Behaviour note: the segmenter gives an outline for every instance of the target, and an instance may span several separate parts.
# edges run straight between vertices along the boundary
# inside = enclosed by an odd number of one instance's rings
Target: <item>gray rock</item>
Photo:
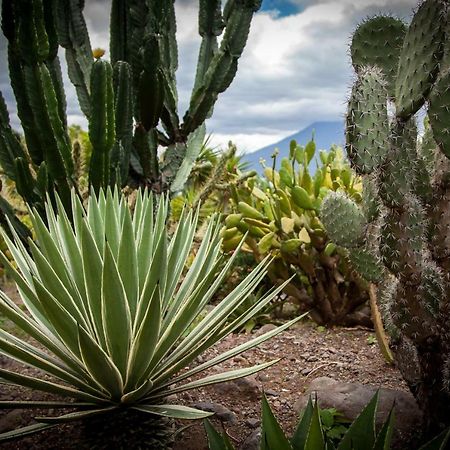
[[[21,424],[22,416],[22,411],[18,409],[14,409],[1,416],[0,417],[0,432],[3,432],[10,431],[16,428]]]
[[[261,428],[258,428],[252,432],[244,441],[239,448],[239,450],[259,450],[260,443],[261,439]]]
[[[250,376],[218,384],[212,386],[215,391],[223,395],[228,395],[244,397],[253,400],[258,400],[261,395],[261,388],[257,381],[255,376]]]
[[[279,397],[280,394],[274,390],[272,389],[269,389],[265,390],[265,392],[266,396]]]
[[[258,427],[260,425],[261,421],[260,419],[252,417],[253,418],[248,418],[245,422],[249,427],[254,428]]]
[[[258,330],[257,330],[255,334],[258,336],[262,335],[277,328],[278,327],[274,324],[269,323],[264,325]]]
[[[237,424],[237,418],[235,414],[230,410],[222,405],[216,403],[206,402],[199,402],[192,405],[196,408],[205,411],[215,413],[216,417],[221,420],[225,422],[229,422],[232,424]]]
[[[321,408],[334,408],[350,420],[354,420],[379,389],[379,400],[377,414],[377,425],[381,426],[387,418],[391,408],[395,404],[395,442],[408,442],[421,426],[422,415],[412,394],[408,392],[355,383],[343,383],[328,377],[320,377],[312,381],[308,389],[294,404],[294,409],[299,412],[304,409],[310,396],[316,395]]]

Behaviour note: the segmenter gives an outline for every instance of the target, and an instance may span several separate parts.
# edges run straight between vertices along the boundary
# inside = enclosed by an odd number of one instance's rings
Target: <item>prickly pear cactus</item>
[[[336,250],[336,246],[329,243],[329,239],[317,214],[323,199],[327,193],[340,189],[347,193],[357,202],[361,201],[361,183],[344,160],[342,150],[337,148],[320,153],[320,162],[315,173],[311,177],[309,166],[316,155],[315,143],[311,141],[304,148],[292,141],[289,158],[283,158],[280,169],[275,171],[275,165],[264,168],[264,177],[260,179],[253,177],[234,189],[232,199],[235,206],[235,212],[226,216],[222,234],[224,251],[233,251],[246,234],[244,250],[252,253],[258,261],[270,253],[275,258],[269,273],[274,283],[294,277],[284,291],[299,304],[301,309],[309,310],[314,320],[321,324],[332,324],[350,325],[361,324],[370,325],[370,319],[364,309],[367,298],[366,286],[361,278],[350,268],[346,254]],[[357,235],[351,237],[356,244],[363,241],[362,235],[364,218],[360,213],[360,220],[356,219],[354,225],[358,230]],[[356,211],[357,207],[353,200],[349,200]]]
[[[449,363],[450,359],[450,179],[449,125],[450,119],[449,71],[442,58],[449,53],[449,4],[441,0],[426,0],[418,8],[405,35],[398,60],[389,62],[398,66],[395,82],[395,96],[386,96],[394,100],[395,114],[388,125],[386,120],[389,104],[380,93],[383,88],[383,77],[391,84],[392,71],[387,72],[383,49],[375,44],[367,46],[369,35],[358,30],[353,37],[352,52],[358,76],[350,99],[347,120],[347,146],[353,166],[364,178],[365,190],[361,209],[349,208],[351,200],[337,194],[328,196],[322,204],[321,216],[326,229],[337,243],[347,248],[355,268],[368,279],[378,283],[380,304],[400,369],[423,410],[428,432],[450,423]],[[364,232],[365,242],[355,246],[342,224],[360,222],[361,215],[365,216]],[[418,137],[415,114],[426,103],[428,116],[423,137]],[[361,87],[373,82],[375,76],[379,81],[379,88],[373,88],[361,96]],[[382,21],[379,17],[365,22],[364,28],[378,27]],[[385,22],[387,35],[392,32],[392,18]],[[371,52],[370,57],[361,56],[364,48]],[[376,136],[370,145],[366,136]],[[341,221],[336,224],[336,213]],[[368,159],[374,164],[362,163]],[[364,61],[368,66],[360,67]]]

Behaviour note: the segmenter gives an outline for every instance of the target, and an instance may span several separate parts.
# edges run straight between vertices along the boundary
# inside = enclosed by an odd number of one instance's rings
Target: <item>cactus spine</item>
[[[321,218],[330,235],[336,234],[336,243],[349,248],[351,260],[364,276],[379,283],[381,305],[397,356],[397,363],[424,411],[428,430],[449,424],[450,400],[448,373],[445,369],[450,358],[450,329],[448,320],[450,303],[450,193],[449,110],[448,69],[441,58],[449,52],[448,3],[440,0],[426,0],[420,6],[405,34],[402,30],[404,25],[389,17],[378,17],[361,25],[353,37],[352,54],[358,77],[350,99],[347,120],[347,149],[355,170],[366,178],[367,192],[364,196],[365,230],[366,242],[355,249],[349,247],[353,244],[333,220],[339,215],[340,225],[353,221],[361,214],[345,206],[340,198],[329,197],[323,202]],[[382,48],[389,35],[389,42],[404,41],[395,63],[398,67],[396,76],[392,79],[392,65],[387,67]],[[426,103],[429,122],[424,138],[418,141],[415,114]],[[388,104],[386,97],[395,101],[395,115],[390,124],[386,119]],[[370,33],[374,28],[384,29],[385,33]],[[383,94],[383,79],[387,81],[387,89]],[[367,92],[361,93],[361,86],[368,86]],[[376,87],[374,77],[380,80]]]
[[[89,122],[89,134],[93,147],[89,170],[89,184],[96,190],[112,185],[146,186],[156,191],[167,190],[174,192],[181,190],[202,147],[205,135],[204,122],[211,114],[219,94],[228,88],[236,73],[238,60],[246,44],[252,17],[261,5],[261,0],[239,0],[227,2],[223,17],[221,0],[200,0],[199,19],[199,33],[202,38],[195,83],[189,108],[182,124],[178,114],[176,76],[178,62],[174,0],[157,0],[152,2],[113,0],[111,7],[111,36],[110,43],[111,63],[101,59],[102,54],[92,51],[83,12],[84,1],[76,0],[20,0],[2,3],[2,30],[8,41],[9,71],[27,147],[22,147],[13,134],[4,102],[0,99],[0,163],[6,174],[17,183],[21,194],[28,202],[36,206],[45,199],[45,190],[58,192],[66,208],[70,210],[70,189],[77,188],[71,144],[67,129],[66,104],[58,55],[59,45],[65,49],[69,78],[75,87],[80,107]],[[159,158],[158,146],[166,147],[163,159]],[[220,47],[216,39],[225,31]]]

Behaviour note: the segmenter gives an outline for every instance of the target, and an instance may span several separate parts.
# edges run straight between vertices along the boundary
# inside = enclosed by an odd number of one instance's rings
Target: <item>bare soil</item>
[[[216,425],[225,429],[237,447],[252,433],[260,416],[261,391],[265,391],[274,412],[287,433],[291,433],[298,417],[293,405],[314,378],[328,376],[344,382],[354,382],[398,389],[408,390],[398,370],[384,361],[374,340],[374,334],[370,329],[340,328],[326,329],[316,326],[308,321],[304,321],[255,349],[222,364],[221,368],[230,369],[249,366],[276,359],[281,359],[277,364],[249,379],[242,392],[231,383],[222,388],[213,386],[180,394],[176,400],[183,404],[191,406],[199,402],[207,402],[222,405],[232,413],[233,420],[212,420]],[[71,423],[0,445],[0,449],[80,449],[80,423]],[[58,411],[17,410],[0,410],[0,431],[34,423],[33,416],[41,414],[52,415]],[[175,450],[199,450],[208,449],[202,424],[198,422],[177,435]],[[0,392],[0,400],[55,400],[54,396],[3,385]],[[252,335],[239,334],[228,337],[215,348],[203,355],[199,362],[251,339]],[[35,371],[23,367],[5,357],[0,357],[0,367],[32,375]],[[10,324],[3,319],[2,327],[7,329]]]

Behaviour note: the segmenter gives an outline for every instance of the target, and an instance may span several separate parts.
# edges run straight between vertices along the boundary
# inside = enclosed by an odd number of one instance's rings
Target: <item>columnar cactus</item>
[[[347,148],[351,162],[356,171],[365,177],[365,204],[360,212],[341,194],[330,195],[323,203],[321,217],[329,233],[337,243],[346,247],[355,266],[365,277],[379,284],[379,295],[399,367],[425,413],[428,427],[450,425],[450,382],[448,369],[450,358],[450,189],[450,121],[449,68],[444,61],[449,49],[448,21],[449,3],[442,0],[426,0],[420,6],[405,34],[402,23],[390,17],[377,17],[362,24],[355,33],[352,44],[353,63],[357,71],[357,79],[350,98],[347,117]],[[415,115],[425,104],[427,108],[429,125],[422,140],[418,139]],[[395,115],[388,120],[388,101],[394,101]],[[358,224],[357,232],[351,233],[343,224]],[[366,242],[355,245],[355,236],[361,236],[361,227]],[[394,59],[385,60],[385,47]],[[393,64],[398,67],[396,76],[391,75]],[[394,51],[401,40],[403,44],[400,52]],[[360,221],[364,212],[365,222]]]
[[[199,32],[202,38],[195,84],[188,110],[182,124],[177,111],[177,90],[176,86],[177,52],[174,0],[137,1],[112,0],[111,12],[110,62],[102,59],[104,50],[92,50],[83,14],[84,0],[19,0],[2,2],[2,30],[8,41],[9,71],[26,142],[26,148],[19,142],[11,128],[5,104],[0,96],[0,164],[7,175],[16,182],[18,191],[30,205],[41,209],[47,191],[51,194],[56,189],[66,208],[70,210],[70,191],[76,185],[71,143],[67,130],[66,103],[58,55],[59,45],[65,49],[69,77],[76,89],[80,107],[89,122],[89,134],[92,145],[88,182],[96,192],[110,185],[146,186],[157,192],[164,190],[178,191],[182,189],[203,142],[205,134],[204,122],[211,114],[219,94],[228,88],[237,71],[237,62],[245,47],[252,18],[261,5],[261,0],[228,0],[222,13],[221,0],[199,0]],[[162,162],[158,156],[158,146],[167,147]],[[225,31],[219,47],[217,38]]]

